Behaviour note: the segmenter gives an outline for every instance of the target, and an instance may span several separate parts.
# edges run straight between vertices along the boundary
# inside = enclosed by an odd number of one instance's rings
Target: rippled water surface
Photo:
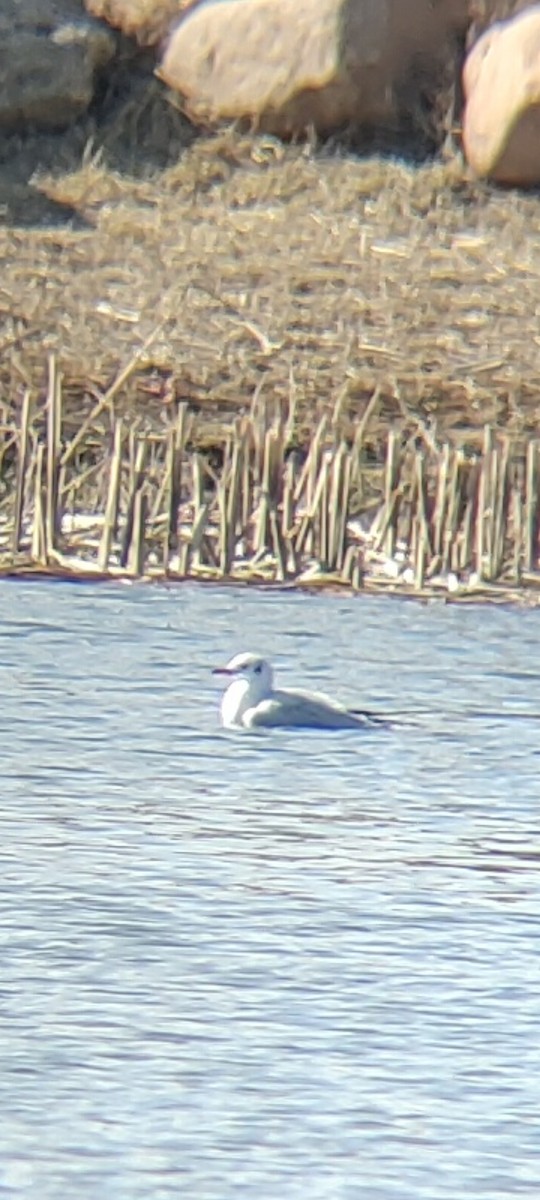
[[[540,612],[414,605],[410,603],[207,588],[97,587],[11,582],[0,588],[0,653],[3,774],[0,847],[0,1195],[46,1200],[239,1200],[356,1200],[471,1200],[540,1195]],[[273,657],[283,682],[325,689],[350,705],[400,712],[407,720],[392,731],[231,735],[217,726],[218,691],[210,668],[244,648]]]

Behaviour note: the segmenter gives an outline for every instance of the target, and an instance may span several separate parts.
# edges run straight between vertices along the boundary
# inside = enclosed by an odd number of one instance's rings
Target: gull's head
[[[250,653],[241,653],[232,658],[225,666],[214,668],[213,674],[224,676],[232,682],[236,680],[241,680],[246,684],[254,703],[268,694],[272,687],[272,669],[270,665],[265,659]]]

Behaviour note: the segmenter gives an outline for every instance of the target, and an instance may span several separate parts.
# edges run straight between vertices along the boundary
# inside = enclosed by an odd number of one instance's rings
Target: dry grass
[[[209,440],[258,393],[271,404],[296,404],[299,437],[313,427],[323,408],[338,409],[345,424],[361,415],[378,388],[380,428],[404,418],[453,440],[477,442],[485,421],[519,435],[533,432],[539,421],[538,380],[540,368],[540,213],[537,196],[498,191],[468,181],[459,158],[416,165],[372,153],[363,156],[346,147],[286,147],[273,139],[228,133],[191,142],[184,122],[162,106],[125,104],[121,118],[88,141],[89,127],[78,127],[69,144],[60,138],[22,147],[3,189],[4,225],[0,229],[1,381],[5,408],[18,405],[25,385],[35,392],[44,386],[47,352],[57,352],[73,418],[79,420],[126,362],[153,335],[140,370],[117,395],[117,411],[143,411],[150,423],[159,423],[179,399],[208,416],[202,425]],[[29,181],[27,167],[39,151],[42,171]]]

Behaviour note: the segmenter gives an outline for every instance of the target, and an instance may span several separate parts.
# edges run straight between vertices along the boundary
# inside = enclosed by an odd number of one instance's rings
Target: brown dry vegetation
[[[6,143],[1,184],[0,368],[5,417],[28,385],[38,395],[45,381],[47,353],[56,352],[65,380],[65,392],[74,422],[93,406],[96,396],[143,345],[147,347],[140,367],[117,397],[117,411],[144,412],[151,424],[162,422],[182,399],[206,418],[197,424],[210,441],[257,393],[271,404],[296,404],[300,435],[312,428],[322,409],[339,406],[345,425],[363,413],[374,390],[381,392],[377,414],[381,432],[393,421],[419,423],[454,440],[477,441],[485,421],[519,434],[531,434],[540,418],[540,210],[537,196],[496,190],[469,180],[458,155],[419,164],[348,145],[286,146],[272,139],[231,132],[195,139],[183,118],[165,103],[157,84],[119,106],[105,124],[82,123],[68,135]]]

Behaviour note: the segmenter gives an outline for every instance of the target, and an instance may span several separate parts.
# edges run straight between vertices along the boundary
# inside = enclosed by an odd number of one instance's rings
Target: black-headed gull
[[[224,676],[230,680],[221,702],[221,721],[225,728],[272,728],[357,729],[386,724],[385,720],[368,713],[356,713],[349,711],[322,693],[291,689],[274,689],[273,684],[273,671],[268,661],[252,653],[241,653],[232,658],[226,666],[214,668],[213,674]]]

